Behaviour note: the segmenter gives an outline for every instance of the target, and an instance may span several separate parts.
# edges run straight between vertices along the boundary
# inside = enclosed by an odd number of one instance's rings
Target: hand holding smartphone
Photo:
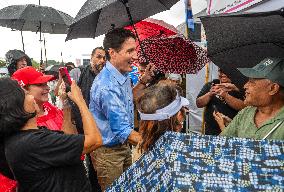
[[[214,105],[212,106],[215,112],[219,112],[216,105]]]
[[[60,67],[59,70],[59,72],[65,84],[66,88],[66,92],[70,92],[71,90],[70,85],[71,87],[72,82],[71,78],[66,67]]]

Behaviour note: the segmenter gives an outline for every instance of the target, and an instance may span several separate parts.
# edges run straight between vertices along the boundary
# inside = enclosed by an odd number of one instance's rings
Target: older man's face
[[[106,60],[106,58],[105,51],[101,49],[97,49],[94,54],[93,56],[92,54],[91,61],[91,67],[95,70],[101,71],[105,64]]]
[[[271,85],[273,84],[270,80],[266,79],[249,79],[249,81],[244,85],[245,91],[245,97],[244,104],[247,105],[258,107],[262,107],[266,106],[270,104],[272,98],[270,94],[269,94],[271,90]]]

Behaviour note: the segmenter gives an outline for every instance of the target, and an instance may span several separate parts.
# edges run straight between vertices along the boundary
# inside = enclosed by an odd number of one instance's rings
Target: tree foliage
[[[31,59],[32,63],[32,66],[37,69],[39,69],[40,65],[41,64],[33,59]]]
[[[6,64],[5,60],[1,60],[0,58],[0,67],[5,67],[6,65]]]

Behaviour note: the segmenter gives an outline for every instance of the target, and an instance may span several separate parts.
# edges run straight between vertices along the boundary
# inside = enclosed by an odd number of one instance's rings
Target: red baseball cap
[[[12,75],[12,79],[14,79],[18,81],[21,86],[29,85],[40,84],[48,82],[55,79],[53,75],[46,75],[40,72],[34,68],[29,66],[18,70]]]

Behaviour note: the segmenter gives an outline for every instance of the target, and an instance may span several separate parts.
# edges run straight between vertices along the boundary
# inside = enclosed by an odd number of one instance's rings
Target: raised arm
[[[84,132],[85,138],[84,143],[83,154],[89,153],[98,148],[103,144],[101,134],[92,115],[87,106],[83,98],[80,88],[76,85],[75,81],[73,81],[71,87],[71,92],[68,93],[69,98],[75,102],[79,108],[82,119]]]

